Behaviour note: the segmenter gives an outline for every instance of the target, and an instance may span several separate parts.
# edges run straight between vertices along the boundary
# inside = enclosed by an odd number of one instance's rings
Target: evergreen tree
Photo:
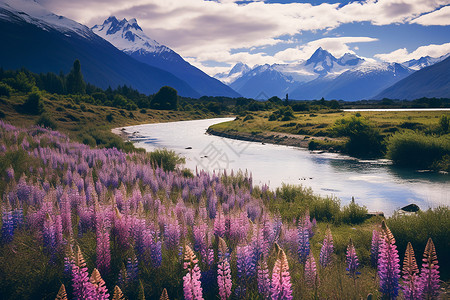
[[[81,72],[81,67],[80,62],[78,59],[74,62],[72,70],[70,72],[67,76],[67,92],[70,94],[85,94],[86,92],[86,85],[84,81],[83,76]]]
[[[178,97],[179,99],[177,92],[174,88],[168,86],[164,86],[154,95],[152,100],[151,103],[151,108],[163,110],[177,110],[178,106]]]

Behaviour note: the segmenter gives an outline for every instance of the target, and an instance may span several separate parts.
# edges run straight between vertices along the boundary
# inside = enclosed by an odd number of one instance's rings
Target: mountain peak
[[[327,61],[329,65],[329,62],[333,62],[337,60],[331,53],[321,47],[319,47],[308,60],[307,59],[306,65],[308,65],[312,63],[316,64]]]
[[[95,25],[92,29],[96,34],[110,42],[120,50],[130,53],[139,51],[146,53],[153,53],[170,52],[171,50],[165,46],[160,44],[146,35],[145,34],[135,18],[130,19],[129,22],[125,17],[120,21],[113,15],[104,21],[102,25]]]

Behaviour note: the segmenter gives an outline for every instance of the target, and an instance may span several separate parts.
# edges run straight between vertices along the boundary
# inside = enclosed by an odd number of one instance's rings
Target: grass
[[[56,128],[67,135],[72,139],[92,146],[109,147],[114,147],[128,151],[134,150],[134,146],[130,143],[126,143],[119,137],[110,131],[114,128],[140,124],[166,122],[183,120],[209,118],[218,116],[211,113],[206,113],[202,111],[189,112],[183,111],[174,111],[154,110],[150,109],[130,111],[123,109],[77,102],[77,96],[51,94],[41,90],[40,94],[43,107],[43,112],[35,115],[26,114],[21,110],[16,108],[21,106],[29,99],[26,94],[18,92],[13,92],[9,97],[5,95],[0,96],[0,111],[4,114],[1,114],[3,120],[14,125],[25,126],[31,126],[37,124],[41,124]]]

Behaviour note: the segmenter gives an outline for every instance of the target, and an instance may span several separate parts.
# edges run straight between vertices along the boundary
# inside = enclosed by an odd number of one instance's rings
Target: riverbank
[[[293,146],[295,147],[308,148],[311,141],[315,141],[323,146],[322,150],[326,149],[329,152],[340,152],[340,145],[345,142],[343,139],[339,139],[319,136],[311,137],[307,135],[300,135],[269,131],[265,132],[252,133],[233,131],[223,131],[214,129],[211,127],[207,129],[207,133],[212,135],[239,140],[272,144],[277,145]]]

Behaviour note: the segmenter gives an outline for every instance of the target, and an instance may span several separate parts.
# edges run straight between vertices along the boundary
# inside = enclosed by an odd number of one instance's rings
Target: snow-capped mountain
[[[406,99],[410,100],[417,99],[424,97],[450,98],[450,59],[449,55],[446,55],[447,58],[430,66],[424,68],[415,72],[409,76],[389,87],[374,97],[374,99],[381,99],[385,98],[396,99]]]
[[[290,93],[290,98],[302,100],[319,99],[323,97],[326,99],[332,99],[352,101],[366,99],[371,99],[383,90],[391,85],[413,73],[414,70],[407,68],[400,64],[394,63],[380,63],[364,62],[358,66],[345,72],[334,78],[328,77],[320,77],[312,81],[300,85]]]
[[[450,56],[450,53],[437,58],[435,58],[428,56],[422,57],[418,59],[415,59],[407,61],[401,64],[411,69],[415,70],[419,70],[437,63],[444,60],[445,59]]]
[[[187,62],[178,54],[168,47],[159,43],[146,35],[138,24],[136,19],[127,20],[125,18],[119,21],[116,17],[111,16],[100,25],[96,25],[92,27],[93,32],[111,43],[117,48],[135,59],[148,65],[168,71],[185,81],[195,89],[200,95],[236,97],[240,95],[223,83],[209,76],[197,68],[191,65]]]
[[[113,87],[120,85],[128,85],[146,94],[155,93],[164,85],[173,86],[183,96],[198,97],[199,93],[184,81],[167,71],[146,65],[128,56],[94,33],[87,27],[67,18],[54,14],[32,0],[3,0],[0,4],[0,39],[5,46],[0,48],[0,66],[6,69],[16,69],[24,67],[34,72],[61,72],[68,73],[76,59],[80,60],[83,74],[86,81],[102,88]]]
[[[292,86],[296,83],[291,76],[286,75],[278,71],[267,63],[266,65],[257,66],[250,71],[245,73],[231,84],[230,86],[235,90],[245,97],[259,99],[263,99],[271,97],[275,95],[284,98],[284,95],[289,92]]]
[[[230,84],[238,79],[251,70],[251,69],[248,65],[241,62],[239,62],[227,73],[219,73],[213,76],[215,78],[221,81],[226,84]]]

